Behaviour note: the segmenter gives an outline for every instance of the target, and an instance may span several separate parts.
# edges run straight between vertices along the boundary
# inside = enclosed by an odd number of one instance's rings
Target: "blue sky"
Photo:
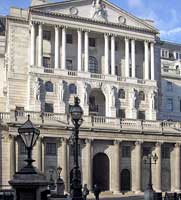
[[[156,28],[157,27],[160,31],[161,37],[161,39],[181,43],[181,13],[180,15],[181,7],[181,1],[179,0],[109,0],[113,3],[117,5],[123,9],[129,12],[138,17],[146,19],[151,19],[155,21]],[[29,6],[31,0],[0,0],[0,14],[4,15],[8,14],[9,8],[11,6],[25,8]],[[58,1],[56,2],[61,1],[62,0],[56,0]],[[54,0],[49,0],[55,2]]]

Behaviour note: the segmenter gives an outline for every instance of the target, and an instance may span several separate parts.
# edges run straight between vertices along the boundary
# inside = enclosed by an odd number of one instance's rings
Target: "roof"
[[[0,16],[0,35],[5,35],[6,21],[6,17],[4,16]]]
[[[166,41],[162,41],[161,49],[162,48],[169,49],[171,51],[180,51],[181,53],[181,44],[173,42]]]

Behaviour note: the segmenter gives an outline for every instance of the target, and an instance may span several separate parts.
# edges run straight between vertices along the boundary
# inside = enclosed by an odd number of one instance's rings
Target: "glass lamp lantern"
[[[80,99],[77,97],[75,97],[74,101],[74,105],[72,106],[70,111],[71,117],[73,124],[80,123],[78,122],[82,121],[83,111],[80,105],[79,106],[80,102]]]

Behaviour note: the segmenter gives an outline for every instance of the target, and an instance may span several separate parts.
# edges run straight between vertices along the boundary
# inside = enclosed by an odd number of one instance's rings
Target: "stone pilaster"
[[[42,24],[40,23],[38,27],[38,37],[39,35],[38,42],[38,66],[41,67],[42,65],[42,59],[43,45],[43,40],[42,35],[43,31],[42,28]]]
[[[109,74],[109,35],[108,34],[104,34],[104,43],[105,41],[104,50],[104,71],[105,75]]]
[[[115,35],[111,36],[111,75],[115,75],[115,36],[113,36]]]
[[[13,178],[14,173],[15,175],[16,169],[16,149],[15,136],[11,135],[10,140],[10,177]]]
[[[62,52],[61,63],[61,69],[65,70],[66,68],[66,29],[64,26],[62,29],[62,50],[61,54]]]
[[[150,45],[150,49],[151,53],[150,51],[151,55],[151,80],[155,80],[155,70],[154,57],[154,44],[153,41]]]
[[[59,67],[59,56],[60,54],[59,49],[60,51],[59,42],[59,27],[57,26],[55,26],[55,69],[58,69]]]
[[[77,33],[78,35],[78,71],[81,71],[82,69],[82,31],[80,30],[79,29]]]
[[[127,38],[125,38],[125,77],[129,77],[129,39]]]
[[[145,51],[144,56],[145,69],[144,70],[145,74],[144,78],[146,79],[144,80],[149,80],[149,48],[148,41],[145,41],[144,43],[144,47]]]
[[[181,144],[177,143],[176,142],[174,150],[175,152],[175,192],[180,192],[181,190],[180,185],[181,187],[180,180],[180,145]]]
[[[88,72],[89,58],[89,36],[87,31],[85,31],[84,40],[85,40],[84,43],[84,71],[87,72]]]
[[[30,65],[33,66],[35,65],[35,26],[32,22],[31,27],[31,58]]]
[[[133,38],[131,41],[131,58],[132,72],[132,77],[135,78],[135,71],[136,67],[135,62],[135,41]]]

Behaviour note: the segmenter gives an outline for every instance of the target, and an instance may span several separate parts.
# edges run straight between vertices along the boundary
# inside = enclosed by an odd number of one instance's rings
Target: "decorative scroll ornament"
[[[69,10],[71,15],[78,15],[78,9],[75,7],[71,7]]]
[[[123,16],[119,16],[118,19],[118,23],[121,24],[126,24],[126,18]]]

